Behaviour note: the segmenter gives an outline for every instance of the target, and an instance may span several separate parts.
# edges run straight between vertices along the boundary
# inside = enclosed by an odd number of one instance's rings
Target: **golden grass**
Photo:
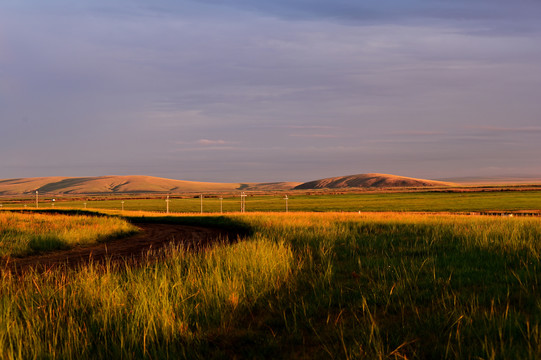
[[[248,226],[253,232],[235,244],[224,243],[201,252],[192,252],[179,246],[156,251],[160,261],[151,260],[132,268],[128,263],[90,264],[74,270],[37,274],[28,273],[20,279],[8,273],[0,273],[0,342],[0,350],[5,358],[297,358],[391,359],[468,358],[490,359],[507,358],[536,359],[541,357],[541,274],[541,220],[534,218],[499,218],[493,217],[391,213],[240,213],[224,216],[166,216],[162,213],[125,212],[126,215],[180,223],[219,223],[225,219]]]
[[[17,256],[26,255],[37,252],[55,250],[72,247],[76,245],[88,245],[108,238],[134,233],[137,229],[122,219],[109,217],[73,216],[52,214],[0,212],[0,256]]]

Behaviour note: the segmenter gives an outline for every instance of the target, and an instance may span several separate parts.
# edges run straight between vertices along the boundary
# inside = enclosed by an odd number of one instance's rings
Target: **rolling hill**
[[[361,174],[337,177],[334,177],[311,181],[298,185],[293,189],[325,189],[366,188],[390,188],[405,187],[409,188],[414,187],[433,187],[450,186],[455,185],[452,183],[405,177],[386,174],[370,173],[368,174]]]
[[[0,195],[15,195],[34,194],[36,190],[44,194],[111,194],[144,193],[170,193],[203,192],[220,192],[244,190],[249,191],[260,191],[283,190],[290,189],[301,183],[286,182],[266,183],[221,183],[186,181],[147,176],[101,176],[99,177],[54,177],[24,178],[0,180]]]
[[[327,189],[368,188],[395,188],[434,187],[450,186],[455,184],[447,182],[428,180],[374,173],[327,178],[304,183],[294,182],[237,183],[200,182],[179,180],[148,176],[110,176],[88,177],[53,177],[23,178],[0,180],[0,195],[6,196],[35,194],[36,189],[41,194],[62,194],[71,195],[94,194],[166,194],[175,194],[197,192],[265,191]]]

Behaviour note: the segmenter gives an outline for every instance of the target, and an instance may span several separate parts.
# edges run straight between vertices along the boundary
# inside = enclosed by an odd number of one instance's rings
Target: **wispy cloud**
[[[180,152],[199,152],[220,151],[229,151],[240,150],[243,148],[232,146],[207,146],[203,147],[189,147],[177,148],[171,151],[175,153]]]
[[[441,135],[445,135],[445,132],[441,131],[396,131],[398,132],[393,132],[390,134],[395,135],[402,135],[421,136],[430,136]]]
[[[541,126],[521,127],[508,127],[488,126],[478,126],[474,127],[467,127],[473,130],[478,130],[486,132],[497,133],[530,133],[535,132],[533,133],[541,132]]]
[[[450,2],[438,1],[428,2],[421,0],[390,0],[385,2],[346,0],[324,1],[289,0],[258,1],[240,0],[231,0],[224,2],[210,0],[201,3],[212,4],[217,2],[221,5],[246,11],[246,10],[268,14],[287,20],[304,19],[318,20],[323,19],[350,24],[357,24],[370,23],[375,21],[382,22],[395,22],[405,19],[414,19],[425,18],[443,20],[451,20],[474,19],[480,21],[484,20],[514,18],[520,17],[525,18],[532,18],[539,8],[538,4],[534,1],[520,3],[520,6],[504,0],[480,1],[457,0]]]
[[[238,142],[231,141],[227,141],[222,139],[209,139],[204,138],[193,141],[176,140],[174,143],[178,145],[199,146],[201,147],[218,146],[228,146],[238,144]]]
[[[205,139],[201,139],[197,141],[197,144],[206,146],[210,146],[221,145],[229,144],[231,143],[224,140],[217,140]]]
[[[307,130],[311,129],[316,130],[336,129],[336,127],[330,126],[310,125],[287,125],[283,126],[279,126],[282,128],[293,129],[302,129]]]
[[[175,142],[176,145],[181,145],[176,147],[171,151],[176,152],[197,152],[220,151],[230,151],[242,149],[242,147],[238,146],[238,142],[231,141],[227,141],[222,139],[209,139],[203,138],[198,140],[192,141],[184,141],[180,140]]]
[[[288,136],[292,137],[309,138],[330,138],[328,139],[342,138],[343,136],[328,134],[289,134]]]

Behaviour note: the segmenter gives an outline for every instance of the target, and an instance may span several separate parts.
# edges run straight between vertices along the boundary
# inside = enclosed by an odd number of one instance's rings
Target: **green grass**
[[[541,221],[533,218],[496,218],[385,213],[369,214],[267,214],[259,213],[245,215],[168,217],[166,221],[187,224],[236,224],[251,230],[245,238],[231,245],[225,242],[205,251],[191,252],[181,247],[171,247],[157,253],[160,261],[149,261],[139,266],[120,264],[88,265],[76,270],[52,271],[45,274],[29,273],[20,278],[4,272],[0,278],[0,350],[3,358],[249,358],[430,359],[434,358],[535,359],[541,356]]]
[[[65,249],[78,245],[86,245],[113,238],[128,235],[135,232],[137,229],[122,219],[109,217],[84,216],[80,215],[74,216],[55,214],[29,213],[0,212],[0,257],[29,255],[34,253]]]
[[[339,194],[313,195],[289,195],[288,206],[290,211],[295,212],[313,211],[317,212],[340,211],[352,212],[365,211],[407,211],[464,212],[494,210],[533,210],[541,208],[541,191],[499,191],[492,192],[439,193],[435,192]],[[86,201],[87,208],[120,210],[124,200],[124,209],[128,211],[166,211],[166,205],[164,197],[159,199],[123,199]],[[246,212],[252,212],[266,211],[277,212],[285,211],[285,202],[283,195],[248,196],[246,200]],[[170,211],[182,213],[199,213],[201,209],[200,199],[196,197],[180,199],[173,197],[170,201]],[[220,201],[218,196],[203,198],[203,213],[220,213]],[[240,208],[240,197],[224,197],[222,204],[224,212],[238,212]],[[84,201],[61,201],[57,199],[55,207],[80,209],[84,208]],[[40,208],[51,208],[51,203],[41,203]],[[16,205],[6,203],[3,207],[8,207]],[[28,202],[27,207],[33,207],[34,203]]]

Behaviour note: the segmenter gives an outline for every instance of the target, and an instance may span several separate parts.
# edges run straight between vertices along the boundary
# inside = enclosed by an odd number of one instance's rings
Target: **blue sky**
[[[532,0],[504,1],[473,0],[467,1],[420,0],[386,1],[321,0],[231,1],[54,0],[50,1],[5,0],[0,6],[0,178],[47,176],[149,175],[180,179],[208,181],[302,181],[325,177],[370,172],[381,172],[415,177],[440,178],[459,176],[541,176],[541,21],[541,2]]]

